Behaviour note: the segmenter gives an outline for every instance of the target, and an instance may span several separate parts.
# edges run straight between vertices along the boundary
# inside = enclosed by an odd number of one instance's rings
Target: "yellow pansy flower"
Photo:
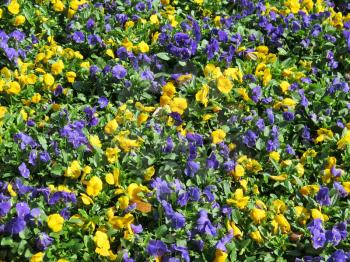
[[[217,87],[220,92],[224,94],[227,94],[232,90],[233,86],[232,82],[227,78],[223,76],[219,76],[217,80]]]
[[[61,73],[63,71],[64,67],[64,62],[63,64],[62,60],[58,60],[58,61],[53,64],[52,64],[51,68],[51,72],[53,75],[57,75]]]
[[[165,84],[162,88],[163,95],[164,95],[170,98],[174,98],[173,97],[176,91],[174,84],[171,82],[169,82]]]
[[[280,231],[281,230],[282,233],[289,233],[291,231],[291,227],[289,223],[285,217],[281,214],[279,214],[275,216],[272,222],[272,223],[274,230],[274,234],[277,234],[279,228]]]
[[[7,187],[8,193],[9,191],[10,196],[14,197],[18,195],[17,194],[13,189],[12,184],[9,183]]]
[[[21,15],[17,15],[19,16],[16,16],[13,22],[14,26],[19,26],[25,23],[26,19],[25,16]]]
[[[221,129],[218,129],[216,130],[211,133],[212,141],[215,144],[217,144],[225,140],[226,135],[225,131]]]
[[[338,140],[337,144],[337,148],[340,149],[344,149],[346,145],[350,144],[350,131],[347,131],[343,137],[339,140]]]
[[[60,12],[64,11],[65,7],[63,2],[59,0],[51,0],[51,2],[53,5],[53,7],[54,11],[59,12]]]
[[[54,232],[58,232],[62,230],[64,222],[64,218],[59,214],[53,214],[48,216],[48,219],[47,223],[49,228]]]
[[[81,174],[81,168],[80,164],[78,160],[74,160],[66,170],[64,174],[64,176],[69,177],[73,179],[77,179]]]
[[[66,78],[69,83],[73,83],[75,82],[76,74],[75,72],[71,71],[70,71],[66,73]]]
[[[187,100],[185,98],[179,97],[175,97],[170,103],[169,105],[173,113],[174,112],[179,113],[181,116],[187,108],[188,107]]]
[[[93,200],[87,195],[83,193],[80,193],[82,202],[85,204],[83,205],[88,205],[93,204]]]
[[[87,183],[87,187],[86,191],[89,196],[97,196],[100,192],[102,189],[103,185],[102,181],[99,177],[95,176],[93,176]]]
[[[240,188],[236,190],[233,196],[233,198],[227,200],[228,205],[229,204],[232,204],[236,206],[237,208],[242,209],[246,208],[247,205],[250,198],[249,196],[244,196],[243,192],[244,191]]]
[[[277,151],[273,151],[269,153],[269,157],[277,162],[280,160],[280,155]]]
[[[219,249],[216,249],[215,253],[215,257],[213,261],[214,262],[225,262],[227,260],[228,254],[225,252]]]
[[[207,107],[208,101],[209,86],[205,84],[204,84],[201,89],[197,92],[195,96],[196,100],[196,101],[201,103],[206,107]]]
[[[328,221],[329,219],[329,217],[327,215],[323,214],[322,213],[320,210],[316,209],[311,209],[311,215],[313,219],[321,219],[323,221]]]
[[[107,148],[105,152],[106,158],[107,156],[107,161],[110,163],[115,163],[117,161],[119,154],[120,151],[119,148],[115,147],[113,148]]]
[[[285,81],[282,81],[280,84],[281,91],[284,93],[286,93],[289,89],[290,85],[289,82]]]
[[[46,73],[45,75],[44,73],[43,80],[46,86],[52,86],[54,84],[55,80],[53,76],[49,73]]]
[[[298,219],[298,220],[301,225],[305,225],[309,219],[310,218],[310,214],[307,208],[306,208],[302,206],[296,206],[294,207],[296,216]]]
[[[155,173],[155,169],[154,166],[150,166],[152,167],[147,168],[144,174],[144,179],[147,181],[151,180],[151,179]]]
[[[147,113],[142,113],[144,112],[140,113],[138,117],[137,118],[137,122],[138,126],[140,126],[145,122],[146,122],[149,117],[149,114]]]
[[[3,106],[0,106],[0,120],[3,119],[7,112],[7,107]]]
[[[120,208],[124,210],[125,209],[129,206],[129,197],[127,196],[122,196],[118,198],[118,201],[120,205]]]
[[[116,120],[117,119],[113,119],[109,121],[104,128],[105,133],[110,135],[114,133],[116,130],[118,126],[118,124]]]
[[[15,95],[19,94],[21,90],[21,86],[20,85],[17,81],[12,81],[14,82],[10,82],[9,87],[6,91],[6,93],[11,95]]]
[[[109,256],[110,243],[108,237],[108,236],[105,232],[98,230],[98,232],[97,230],[93,239],[96,246],[95,252],[100,255],[103,256]]]
[[[250,216],[254,223],[256,224],[260,224],[266,217],[266,212],[264,210],[257,208],[253,208],[250,213]]]
[[[261,235],[259,231],[257,230],[255,231],[254,231],[250,233],[250,237],[257,243],[259,244],[264,242],[264,240]]]
[[[149,48],[148,44],[143,41],[141,41],[138,45],[138,47],[137,45],[138,49],[141,53],[145,53],[149,52],[150,48]]]
[[[43,252],[39,252],[35,254],[30,258],[30,262],[42,262],[43,260],[43,258],[45,254]]]
[[[237,180],[244,176],[245,174],[245,170],[243,166],[239,164],[236,164],[235,168],[229,173]]]
[[[159,25],[159,22],[157,14],[154,14],[150,16],[150,20],[151,24]]]
[[[320,187],[319,185],[307,185],[300,188],[299,192],[304,195],[308,195],[317,193],[319,191]]]
[[[38,93],[36,93],[32,96],[31,101],[31,102],[36,104],[40,102],[41,100],[41,95]]]
[[[278,199],[277,199],[272,202],[272,209],[278,214],[283,213],[285,212],[287,208],[285,203],[282,200]]]
[[[18,0],[11,0],[8,6],[7,5],[8,10],[11,14],[16,15],[19,13],[20,6],[17,1]]]
[[[89,142],[92,146],[97,148],[101,148],[102,146],[101,142],[98,136],[99,135],[90,135],[89,138]]]

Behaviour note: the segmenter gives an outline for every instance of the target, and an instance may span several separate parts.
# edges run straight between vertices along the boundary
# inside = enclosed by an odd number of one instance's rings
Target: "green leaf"
[[[166,61],[170,60],[170,58],[167,53],[163,52],[156,54],[158,58],[159,58]]]

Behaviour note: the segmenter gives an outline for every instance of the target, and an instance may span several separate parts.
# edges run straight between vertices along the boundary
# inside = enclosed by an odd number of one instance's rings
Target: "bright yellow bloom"
[[[110,243],[108,237],[108,235],[104,232],[97,230],[93,239],[96,246],[95,252],[100,255],[103,256],[109,256]]]
[[[99,177],[95,176],[93,176],[87,183],[87,187],[86,191],[89,196],[97,196],[100,192],[102,189],[103,185],[102,181]]]
[[[83,193],[80,193],[82,202],[85,204],[83,205],[88,205],[93,204],[93,200],[87,195]]]
[[[104,128],[105,133],[110,135],[114,133],[116,130],[118,126],[118,124],[116,120],[117,119],[113,119],[109,121]]]
[[[290,85],[289,82],[285,81],[282,81],[280,84],[281,91],[284,93],[286,93],[289,89]]]
[[[214,261],[213,259],[213,262],[225,262],[227,260],[228,254],[225,252],[219,249],[216,249]]]
[[[250,213],[250,216],[254,223],[256,224],[260,224],[266,217],[266,212],[264,210],[257,208],[253,208]]]
[[[346,145],[350,144],[350,131],[347,131],[343,137],[337,142],[337,148],[340,149],[344,149]]]
[[[125,209],[129,206],[129,197],[127,196],[122,196],[118,198],[118,201],[120,205],[120,208],[124,210]]]
[[[154,14],[150,16],[150,20],[151,24],[159,25],[159,22],[157,14]]]
[[[227,94],[232,90],[233,86],[232,82],[227,78],[223,76],[220,76],[217,80],[217,87],[220,92],[224,94]]]
[[[332,138],[333,138],[333,132],[330,130],[323,128],[321,128],[317,130],[318,137],[315,140],[315,142],[316,144]]]
[[[135,23],[134,22],[130,20],[131,21],[127,21],[124,26],[125,26],[125,30],[129,30],[127,29],[134,27]]]
[[[174,95],[176,91],[174,84],[171,82],[167,82],[162,88],[163,95],[165,95],[171,98],[173,98]]]
[[[269,68],[267,68],[264,70],[263,79],[263,86],[267,86],[270,81],[271,81],[272,77],[271,73]]]
[[[70,71],[66,73],[66,77],[68,82],[70,83],[74,83],[75,82],[76,74],[75,72],[71,71]]]
[[[232,204],[236,206],[237,208],[242,209],[246,208],[246,207],[248,204],[250,197],[248,196],[244,196],[243,192],[244,191],[240,188],[235,191],[235,192],[232,199],[228,199],[227,202],[228,204]]]
[[[11,183],[9,183],[7,187],[8,193],[9,191],[10,196],[14,197],[17,196],[17,193],[14,191]]]
[[[52,64],[51,68],[51,72],[53,75],[57,75],[61,73],[63,71],[64,67],[64,62],[63,64],[62,60],[58,60],[58,61],[53,64]]]
[[[282,213],[283,214],[286,210],[287,209],[286,204],[281,200],[277,199],[272,202],[272,209],[278,214]]]
[[[101,148],[102,146],[101,142],[98,136],[99,135],[90,135],[89,137],[89,141],[92,146],[94,147]]]
[[[122,217],[118,216],[116,216],[110,217],[108,222],[114,227],[112,228],[118,229],[122,229],[129,226],[134,220],[134,218],[132,214],[129,213]]]
[[[113,140],[116,140],[119,144],[120,148],[125,152],[129,152],[131,150],[140,146],[140,145],[139,141],[130,139],[128,137],[129,132],[127,131],[122,131],[116,136],[115,136]]]
[[[299,0],[289,0],[285,2],[284,5],[289,8],[291,12],[295,14],[298,13],[299,9],[300,11],[300,5]]]
[[[239,164],[237,164],[234,169],[230,172],[233,177],[237,180],[238,180],[245,175],[245,170],[243,166]]]
[[[31,101],[31,102],[36,104],[40,102],[41,98],[41,95],[38,93],[36,93],[32,96]]]
[[[141,53],[145,53],[149,52],[150,48],[149,48],[148,44],[143,41],[141,41],[138,45],[138,49]]]
[[[309,219],[310,218],[310,214],[307,208],[306,208],[302,206],[295,206],[294,209],[295,209],[296,217],[297,217],[299,222],[301,225],[305,225]]]
[[[59,214],[51,214],[53,215],[49,215],[47,223],[49,228],[54,232],[58,232],[62,230],[64,222],[64,218]]]
[[[53,5],[53,7],[54,11],[59,12],[60,12],[64,11],[65,7],[63,2],[59,0],[51,0],[51,2]]]
[[[69,177],[73,179],[77,179],[81,174],[81,168],[80,164],[78,160],[73,160],[71,164],[67,169],[64,175],[65,176]]]
[[[196,96],[196,101],[201,103],[206,107],[207,107],[208,101],[209,86],[205,84],[204,84],[201,89],[197,92],[195,98]]]
[[[155,169],[154,166],[150,166],[152,167],[147,168],[144,174],[144,179],[147,181],[151,180],[151,179],[155,173]]]
[[[170,102],[170,107],[172,111],[172,112],[176,112],[182,115],[187,108],[188,107],[187,100],[185,98],[177,97]]]
[[[273,151],[269,153],[269,157],[277,162],[280,160],[280,155],[277,151]]]
[[[229,77],[233,80],[241,82],[243,81],[243,73],[238,69],[240,68],[228,68],[224,71],[224,75],[225,77]]]
[[[11,1],[8,6],[8,8],[7,6],[9,12],[14,15],[17,15],[19,12],[20,5],[18,4],[17,0],[11,0]]]
[[[291,227],[289,223],[285,217],[281,214],[279,214],[275,216],[272,222],[272,224],[274,228],[274,234],[277,234],[279,228],[280,231],[281,230],[282,233],[287,233],[291,231]]]
[[[10,82],[9,87],[10,88],[6,90],[6,93],[11,95],[15,95],[19,94],[21,90],[21,86],[20,85],[17,81],[12,81],[14,82]]]
[[[43,258],[45,254],[43,252],[39,252],[35,254],[31,257],[30,262],[39,262],[43,261]]]
[[[107,161],[110,163],[115,163],[117,161],[119,154],[120,151],[119,148],[115,147],[113,148],[107,148],[105,152],[106,158],[107,156]]]
[[[142,126],[141,125],[148,120],[149,116],[149,114],[147,113],[142,113],[144,112],[140,113],[137,119],[137,122],[138,126]]]
[[[211,79],[216,79],[222,75],[221,69],[219,67],[215,67],[215,65],[211,64],[207,64],[204,69],[204,74],[206,78]]]
[[[55,80],[54,78],[50,73],[46,73],[43,77],[43,80],[46,86],[52,86],[54,84]]]
[[[14,26],[20,26],[25,23],[26,19],[25,16],[21,15],[17,15],[19,16],[16,16],[13,22]]]
[[[225,131],[221,129],[218,129],[216,130],[211,133],[212,141],[215,144],[217,144],[225,140],[226,135]]]
[[[322,213],[320,210],[316,209],[311,209],[311,215],[313,219],[321,219],[323,221],[328,221],[329,219],[329,217],[327,215],[323,214]]]
[[[320,186],[318,185],[305,185],[307,186],[303,186],[299,191],[302,195],[308,195],[312,194],[312,195],[318,192],[320,188]]]
[[[107,175],[106,173],[105,180],[107,183],[107,184],[111,185],[114,185],[115,181],[114,182],[114,177],[112,173],[108,173]]]
[[[0,120],[3,119],[7,112],[7,107],[3,106],[0,106]]]
[[[234,221],[227,221],[227,225],[226,223],[228,230],[229,231],[233,230],[233,233],[234,237],[241,238],[243,236],[243,232],[235,225]]]
[[[251,231],[250,236],[255,242],[259,244],[264,242],[264,240],[261,235],[259,231],[258,230],[253,232],[252,233]]]
[[[350,182],[342,182],[342,186],[343,186],[346,192],[350,194]]]

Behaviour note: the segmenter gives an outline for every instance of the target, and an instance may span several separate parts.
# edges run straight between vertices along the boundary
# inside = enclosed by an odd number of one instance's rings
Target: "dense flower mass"
[[[350,4],[343,0],[186,0],[106,0],[102,1],[76,0],[6,0],[0,4],[0,261],[165,261],[350,261],[350,201]]]

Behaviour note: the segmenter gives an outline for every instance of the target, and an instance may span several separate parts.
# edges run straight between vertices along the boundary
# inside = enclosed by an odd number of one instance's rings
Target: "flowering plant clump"
[[[314,0],[187,0],[106,0],[102,1],[74,0],[7,0],[0,4],[0,260],[5,261],[160,261],[350,261],[350,86],[350,4],[346,1]]]

